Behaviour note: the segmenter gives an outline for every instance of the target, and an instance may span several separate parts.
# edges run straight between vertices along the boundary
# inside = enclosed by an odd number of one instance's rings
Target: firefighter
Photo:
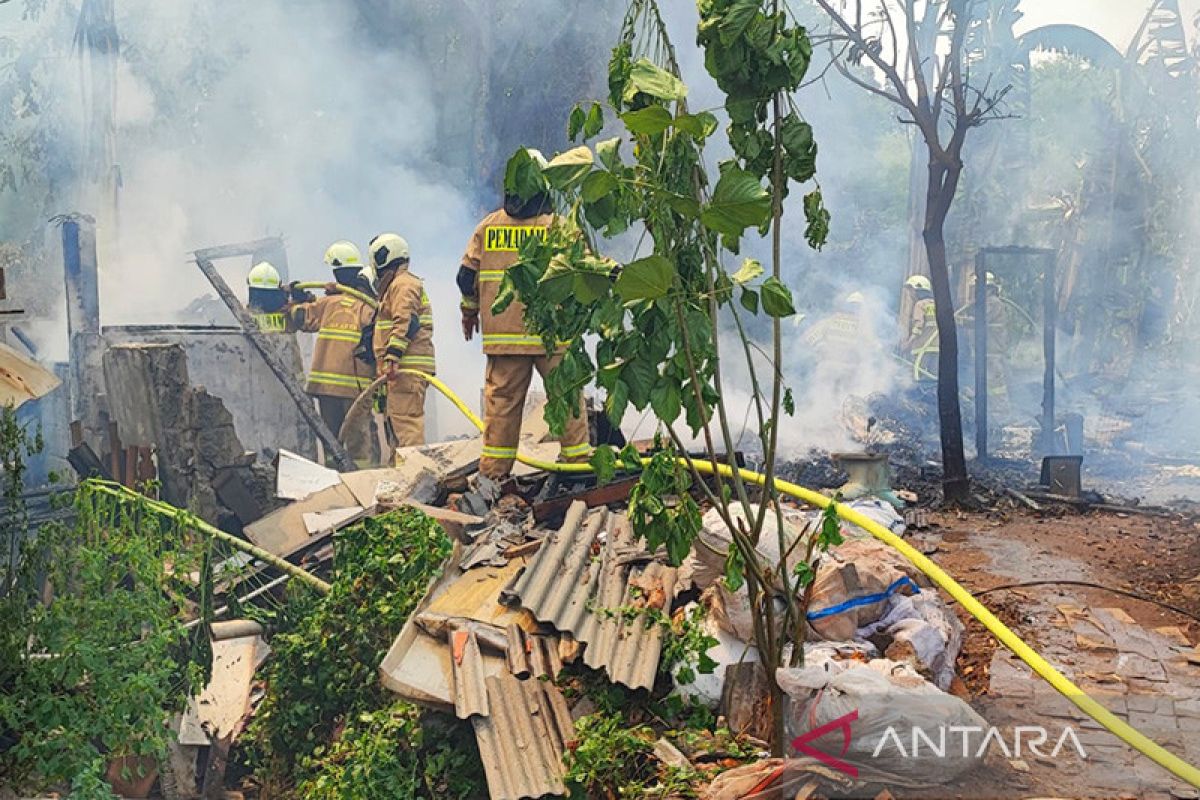
[[[505,270],[516,262],[521,244],[532,235],[543,239],[553,219],[548,193],[540,192],[524,200],[506,189],[503,207],[490,213],[478,224],[467,246],[456,280],[461,292],[462,329],[466,340],[472,340],[476,331],[481,331],[486,362],[484,396],[484,443],[479,473],[498,483],[509,476],[516,456],[526,395],[535,369],[544,380],[561,360],[561,352],[547,353],[541,338],[525,329],[523,304],[514,300],[500,315],[491,312]],[[570,462],[586,461],[590,457],[589,428],[580,391],[579,414],[568,419],[560,443],[560,460]],[[544,167],[546,161],[538,151],[529,149],[528,154]]]
[[[940,348],[936,315],[936,309],[929,278],[922,275],[912,275],[905,283],[905,287],[912,292],[915,298],[910,315],[906,336],[902,344],[902,351],[907,359],[912,363],[914,380],[918,382],[937,379]]]
[[[285,309],[287,295],[283,287],[279,273],[269,262],[263,261],[253,266],[247,277],[247,283],[249,288],[247,309],[262,333],[284,333],[288,331]]]
[[[318,299],[310,295],[288,306],[289,322],[292,329],[317,334],[305,391],[316,398],[322,418],[331,431],[338,434],[354,401],[372,381],[373,367],[355,355],[365,329],[372,321],[374,310],[362,300],[339,290],[338,286],[347,286],[370,294],[371,288],[363,273],[362,259],[358,248],[349,241],[338,241],[329,246],[325,254],[325,263],[332,269],[335,280],[325,285],[326,295]],[[343,442],[359,464],[372,462],[373,456],[365,425],[361,427]],[[293,289],[292,300],[298,299]]]
[[[395,447],[420,445],[425,443],[424,416],[427,380],[400,370],[413,370],[431,375],[435,374],[432,310],[421,279],[409,271],[410,252],[408,243],[396,233],[383,233],[369,242],[369,262],[377,274],[377,290],[380,303],[376,316],[373,347],[380,376],[387,375],[386,413],[389,442]]]

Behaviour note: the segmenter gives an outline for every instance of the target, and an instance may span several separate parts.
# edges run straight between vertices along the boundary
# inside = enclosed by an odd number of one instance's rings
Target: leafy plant
[[[20,612],[3,620],[6,642],[23,636],[0,684],[0,726],[13,737],[12,745],[0,757],[0,764],[15,785],[44,789],[70,785],[72,798],[113,797],[103,777],[110,760],[164,757],[169,735],[168,721],[206,678],[209,652],[184,625],[197,597],[196,575],[202,573],[208,547],[184,530],[136,507],[83,488],[75,492],[73,524],[47,524],[23,544],[6,604]]]
[[[410,704],[401,701],[378,711],[361,713],[350,722],[340,737],[330,747],[320,747],[302,761],[302,772],[307,776],[297,788],[296,795],[307,800],[343,800],[347,798],[376,798],[383,797],[474,798],[483,794],[474,742],[469,727],[439,725]],[[458,721],[447,718],[450,724]]]
[[[574,148],[553,158],[544,169],[521,151],[511,159],[506,176],[506,191],[525,197],[544,190],[553,196],[558,214],[545,239],[528,239],[516,264],[506,270],[493,310],[500,311],[518,296],[525,305],[525,323],[548,343],[571,341],[558,368],[548,376],[546,418],[552,430],[560,431],[582,387],[593,380],[606,391],[605,412],[618,421],[628,408],[652,410],[659,423],[660,446],[644,465],[628,509],[635,532],[679,564],[692,546],[701,527],[700,507],[692,493],[711,503],[733,535],[725,569],[730,586],[745,584],[756,619],[756,642],[772,677],[788,645],[798,662],[805,629],[805,574],[762,562],[756,548],[769,513],[776,516],[781,552],[787,550],[774,476],[780,415],[794,408],[782,374],[782,321],[796,313],[793,295],[782,274],[781,223],[790,182],[807,183],[815,180],[817,148],[814,134],[791,98],[807,72],[813,50],[806,31],[774,0],[700,0],[698,42],[704,50],[706,67],[724,93],[732,158],[720,163],[714,184],[705,170],[704,148],[720,124],[710,111],[693,112],[655,0],[633,0],[609,64],[607,109],[580,105],[569,120],[568,133],[588,140],[605,128],[597,116],[620,122],[623,135]],[[754,479],[725,463],[735,446],[723,368],[722,336],[730,329],[735,333],[733,352],[743,360],[761,447],[765,475]],[[830,220],[815,182],[801,203],[810,246],[824,245]],[[771,264],[745,260],[733,271],[724,262],[739,251],[743,236],[770,235]],[[637,454],[601,447],[591,461],[603,480],[619,465],[638,468]],[[754,317],[770,327],[769,379],[760,380],[761,362],[746,327]],[[640,234],[638,250],[622,263],[605,255],[601,240],[627,231]],[[777,751],[783,748],[781,690],[773,685]],[[733,512],[735,503],[750,508],[752,495],[761,502],[748,521]],[[687,456],[686,433],[702,442],[703,457]],[[776,618],[774,595],[786,600],[781,620]],[[584,344],[597,339],[594,362]]]
[[[691,786],[696,774],[692,770],[661,769],[653,754],[653,747],[658,735],[646,725],[629,726],[620,715],[599,713],[582,716],[576,723],[576,742],[565,756],[566,780],[572,798],[615,797],[643,798],[690,797],[695,796]]]
[[[297,621],[295,627],[272,638],[272,656],[266,674],[268,692],[249,729],[251,760],[258,765],[260,777],[281,779],[298,775],[300,797],[379,796],[355,793],[403,777],[403,786],[431,788],[435,783],[453,784],[435,776],[441,771],[462,773],[445,753],[421,750],[421,729],[414,709],[395,702],[378,680],[377,665],[452,549],[440,525],[411,507],[368,519],[339,532],[335,546],[335,570],[330,593],[318,601],[308,596],[297,599],[304,611],[286,616]]]

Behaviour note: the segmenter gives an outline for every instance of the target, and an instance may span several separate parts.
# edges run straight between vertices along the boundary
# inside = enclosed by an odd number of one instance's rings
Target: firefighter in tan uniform
[[[276,268],[268,262],[264,261],[253,266],[247,276],[248,294],[247,310],[261,332],[271,334],[288,332],[287,317],[285,310],[287,296]]]
[[[521,244],[530,236],[544,237],[553,219],[548,196],[540,193],[525,201],[506,192],[504,207],[487,215],[476,228],[468,244],[457,279],[462,297],[461,309],[464,336],[469,342],[476,331],[482,330],[483,350],[487,358],[484,393],[484,442],[479,473],[497,482],[509,476],[516,456],[526,395],[535,369],[543,379],[557,366],[562,353],[547,354],[542,338],[527,331],[524,324],[524,304],[514,300],[499,316],[490,311],[505,270],[517,261]],[[579,408],[582,414],[568,420],[560,444],[561,461],[586,461],[590,455],[589,432],[581,391]],[[540,160],[540,154],[530,153]]]
[[[427,382],[419,376],[403,373],[399,370],[413,370],[431,375],[435,374],[432,311],[421,280],[409,271],[409,246],[403,238],[393,233],[386,233],[373,238],[369,245],[369,257],[378,275],[377,288],[380,304],[377,312],[373,344],[379,375],[388,375],[386,410],[389,439],[397,447],[425,444],[424,416]]]
[[[326,285],[326,296],[317,299],[308,294],[307,301],[289,306],[289,322],[293,329],[317,334],[305,391],[316,398],[322,418],[331,431],[338,434],[354,401],[372,382],[373,368],[355,355],[365,328],[370,325],[374,311],[365,301],[338,291],[338,286],[347,286],[368,294],[372,291],[368,280],[364,277],[360,252],[352,242],[338,241],[326,250],[325,261],[333,270],[335,282]],[[344,441],[354,460],[367,464],[374,459],[366,426],[362,426]]]
[[[940,347],[936,314],[936,308],[929,278],[922,275],[913,275],[906,280],[905,287],[915,294],[905,338],[901,346],[902,351],[913,367],[913,377],[915,381],[936,381],[938,373]]]

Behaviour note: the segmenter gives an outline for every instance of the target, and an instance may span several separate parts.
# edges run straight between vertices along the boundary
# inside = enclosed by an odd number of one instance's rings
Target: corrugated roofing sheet
[[[589,515],[583,502],[575,502],[568,510],[560,530],[547,536],[546,540],[513,586],[512,592],[539,621],[550,623],[558,630],[577,634],[589,616],[587,602],[598,574],[599,562],[593,555],[593,546],[598,533],[603,529],[608,517],[607,509],[598,509]]]
[[[622,613],[627,609],[651,607],[666,613],[675,594],[676,570],[656,561],[633,536],[627,517],[596,509],[588,516],[583,502],[577,502],[569,509],[561,529],[550,536],[513,587],[513,592],[540,622],[547,622],[585,644],[584,661],[590,667],[605,670],[611,679],[630,688],[652,688],[661,653],[664,628],[646,615]],[[600,556],[593,556],[597,534],[608,529]]]
[[[474,716],[486,716],[489,712],[485,679],[485,669],[477,637],[474,631],[466,629],[458,629],[450,632],[448,637],[451,650],[451,668],[456,717],[460,719],[468,719]]]
[[[567,742],[573,738],[573,725],[564,697],[552,682],[531,678],[523,681],[505,671],[486,679],[489,715],[472,717],[480,754],[492,800],[519,800],[565,795],[563,757]]]

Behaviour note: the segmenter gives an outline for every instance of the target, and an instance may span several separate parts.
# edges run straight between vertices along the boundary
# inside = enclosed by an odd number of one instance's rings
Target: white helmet
[[[324,260],[327,265],[334,268],[343,267],[362,266],[362,259],[360,251],[354,243],[346,240],[340,240],[330,245],[325,253]]]
[[[410,256],[409,246],[405,239],[395,233],[383,233],[372,239],[369,244],[369,254],[370,262],[375,270],[379,270],[407,262]]]
[[[282,283],[279,273],[269,262],[263,261],[255,265],[248,274],[247,279],[248,286],[261,289],[277,289],[281,287]]]
[[[905,286],[917,290],[932,291],[932,287],[930,279],[923,275],[912,275],[905,281]]]

